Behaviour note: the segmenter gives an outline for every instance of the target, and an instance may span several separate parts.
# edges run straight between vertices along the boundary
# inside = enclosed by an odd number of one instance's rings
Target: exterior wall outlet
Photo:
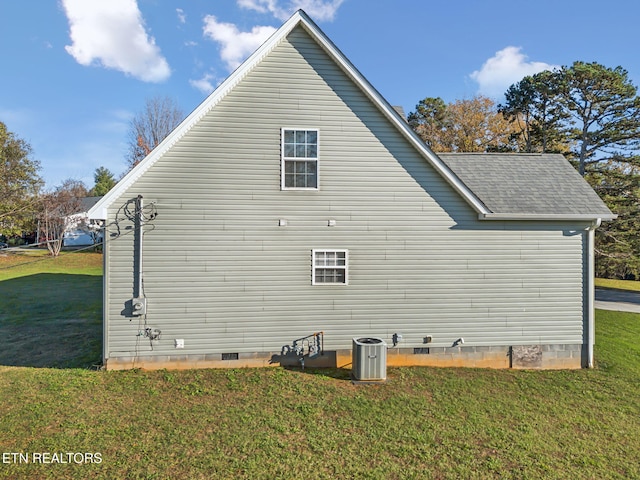
[[[180,349],[184,348],[184,339],[175,339],[175,348]]]

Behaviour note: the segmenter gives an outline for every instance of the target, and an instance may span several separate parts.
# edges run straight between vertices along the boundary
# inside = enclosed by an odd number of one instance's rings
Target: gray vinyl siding
[[[299,26],[109,208],[107,250],[106,357],[175,354],[174,338],[185,339],[183,354],[277,352],[297,338],[324,330],[325,349],[349,349],[353,336],[376,335],[389,341],[394,332],[402,333],[404,347],[420,347],[428,334],[433,338],[432,346],[449,346],[460,336],[469,345],[583,344],[583,257],[586,224],[479,222],[475,213]],[[320,129],[319,191],[281,191],[280,134],[282,128]],[[144,293],[148,300],[146,319],[124,316],[125,302],[133,297],[133,226],[118,208],[140,194],[147,206],[153,201],[158,214],[144,229]],[[312,249],[347,249],[349,253],[349,285],[311,285]],[[149,341],[139,334],[146,326],[162,330],[162,339],[151,347]],[[287,219],[287,226],[279,227],[279,219]]]

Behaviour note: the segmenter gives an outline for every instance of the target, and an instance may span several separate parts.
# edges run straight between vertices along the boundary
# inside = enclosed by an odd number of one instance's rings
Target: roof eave
[[[616,219],[618,215],[605,213],[599,214],[546,214],[534,213],[530,214],[526,213],[479,213],[478,216],[479,220],[528,221],[595,221],[599,220],[604,221],[611,221]]]

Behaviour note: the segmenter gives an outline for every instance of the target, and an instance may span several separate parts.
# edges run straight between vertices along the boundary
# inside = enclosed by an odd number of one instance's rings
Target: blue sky
[[[640,5],[636,0],[537,0],[531,3],[508,0],[185,0],[0,0],[0,118],[9,130],[30,143],[49,189],[69,178],[79,179],[92,188],[95,168],[105,166],[118,176],[125,172],[126,139],[131,118],[142,109],[147,98],[169,95],[188,114],[245,58],[298,8],[303,8],[383,96],[409,113],[424,96],[441,97],[448,102],[481,94],[500,100],[507,87],[527,74],[580,60],[595,61],[609,67],[621,66],[628,70],[634,84],[640,84],[639,46],[637,31]]]

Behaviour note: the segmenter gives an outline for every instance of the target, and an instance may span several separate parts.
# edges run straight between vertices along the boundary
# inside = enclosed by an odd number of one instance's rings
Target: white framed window
[[[314,250],[312,252],[313,261],[312,270],[312,285],[327,284],[348,284],[348,250]]]
[[[281,169],[281,189],[308,189],[315,190],[319,189],[318,174],[319,144],[319,130],[315,129],[305,129],[283,128],[281,135],[282,144],[281,147],[282,162]]]

